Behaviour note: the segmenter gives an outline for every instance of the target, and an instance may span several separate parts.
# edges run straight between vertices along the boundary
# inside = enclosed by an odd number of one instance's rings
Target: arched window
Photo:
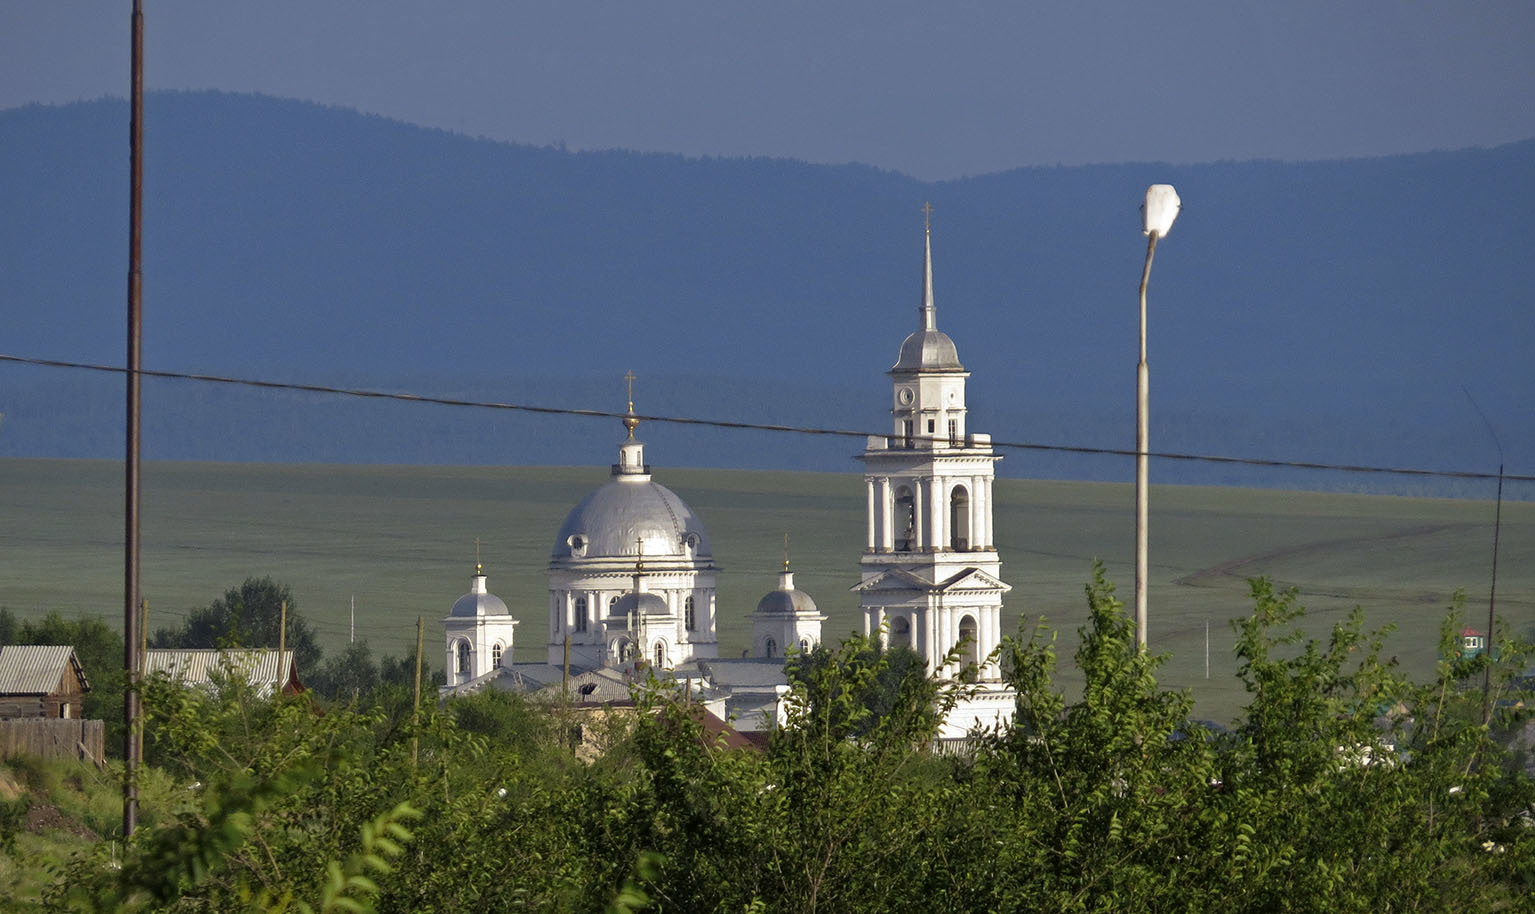
[[[964,667],[963,674],[966,681],[973,681],[978,674],[981,660],[977,621],[972,615],[965,615],[960,621],[958,634],[961,662]]]
[[[911,647],[911,634],[909,621],[903,616],[897,616],[891,619],[889,627],[889,643],[891,647]]]
[[[575,602],[575,629],[579,632],[586,632],[588,629],[588,602],[586,597],[582,596],[577,598]]]
[[[801,639],[798,645],[799,651],[801,655],[806,655],[810,653],[812,648],[809,639]]]
[[[777,641],[770,637],[764,641],[764,656],[768,658],[772,658],[776,656],[778,649]]]
[[[492,648],[492,667],[499,667],[503,651],[503,646],[499,643],[495,643]]]
[[[902,552],[910,551],[914,548],[916,535],[915,524],[915,503],[912,490],[904,485],[896,490],[894,519],[895,551]]]
[[[958,551],[968,551],[970,547],[970,508],[968,490],[960,484],[953,489],[950,496],[950,527],[952,539],[952,548]]]
[[[654,661],[655,665],[658,669],[666,667],[666,655],[664,642],[657,641],[654,647]]]
[[[470,659],[471,651],[469,643],[464,640],[460,640],[457,645],[457,673],[467,675],[471,670]]]
[[[686,631],[696,631],[696,622],[695,599],[693,595],[687,595],[684,601],[684,619]]]

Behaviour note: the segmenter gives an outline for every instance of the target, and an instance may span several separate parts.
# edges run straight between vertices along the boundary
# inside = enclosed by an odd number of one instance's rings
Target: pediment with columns
[[[1011,586],[981,569],[972,566],[963,569],[940,582],[933,582],[915,573],[899,568],[886,569],[851,588],[853,592],[867,593],[883,591],[917,591],[932,594],[951,594],[967,592],[1010,592]]]

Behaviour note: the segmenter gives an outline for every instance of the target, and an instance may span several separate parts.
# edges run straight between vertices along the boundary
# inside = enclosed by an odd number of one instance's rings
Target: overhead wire
[[[541,415],[620,419],[631,417],[647,422],[854,439],[893,436],[868,431],[657,414],[645,414],[481,400],[372,389],[267,380],[189,372],[141,369],[139,376],[269,390],[292,391],[386,401],[528,413]],[[1149,451],[1149,456],[1161,460],[1260,467],[1468,480],[1497,480],[1500,474],[1489,472],[1348,464],[1160,451]],[[993,440],[989,443],[995,449],[1087,455],[1134,457],[1138,452],[1130,449]],[[0,362],[126,375],[130,370],[122,366],[0,354]],[[1511,482],[1535,482],[1535,475],[1502,474],[1503,480]],[[912,435],[912,442],[946,443],[946,437]]]

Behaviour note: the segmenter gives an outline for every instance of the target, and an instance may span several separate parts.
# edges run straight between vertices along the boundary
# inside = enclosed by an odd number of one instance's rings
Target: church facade
[[[795,588],[787,560],[777,588],[764,595],[751,615],[752,643],[748,658],[719,658],[716,565],[702,520],[673,491],[652,480],[630,394],[625,437],[609,478],[573,507],[555,537],[547,569],[549,636],[540,662],[513,663],[513,620],[502,601],[488,593],[481,568],[444,623],[449,693],[489,687],[535,690],[569,686],[579,678],[584,696],[627,681],[643,668],[679,681],[697,697],[736,717],[738,729],[770,728],[779,717],[778,701],[787,689],[782,663],[787,650],[810,651],[821,641],[822,616],[811,596]],[[935,676],[966,681],[966,696],[944,722],[943,736],[950,738],[1010,720],[1015,697],[1002,683],[993,652],[1000,643],[1004,584],[992,533],[992,489],[996,462],[989,436],[968,431],[964,370],[953,341],[938,328],[933,292],[930,230],[925,238],[922,294],[917,329],[905,339],[892,369],[891,435],[870,437],[862,454],[867,494],[867,536],[857,585],[865,633],[916,652]]]

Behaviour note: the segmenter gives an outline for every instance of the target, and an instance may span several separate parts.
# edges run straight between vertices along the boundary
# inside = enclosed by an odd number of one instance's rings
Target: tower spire
[[[934,303],[931,246],[931,215],[933,208],[928,201],[923,205],[925,237],[925,256],[923,286],[923,297],[920,313],[921,322],[920,330],[936,330],[936,311]]]

